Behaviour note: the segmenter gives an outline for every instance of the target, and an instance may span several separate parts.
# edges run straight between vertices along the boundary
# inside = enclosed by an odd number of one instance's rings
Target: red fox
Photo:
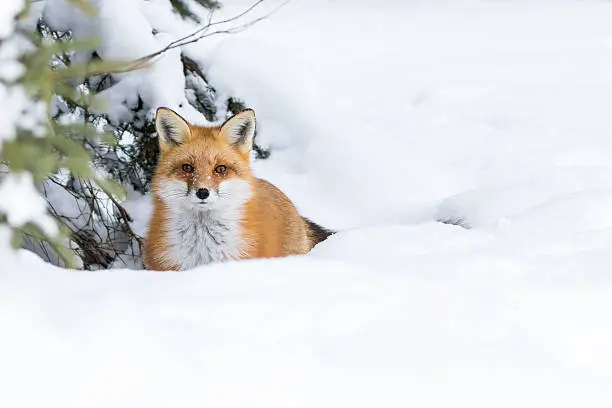
[[[160,156],[152,182],[153,211],[143,249],[145,268],[158,271],[190,269],[199,265],[231,260],[288,256],[307,253],[317,244],[333,233],[300,215],[288,197],[271,183],[253,176],[249,162],[256,124],[254,111],[249,109],[239,112],[220,126],[206,127],[192,125],[171,109],[159,108],[156,113],[155,124],[159,139]]]

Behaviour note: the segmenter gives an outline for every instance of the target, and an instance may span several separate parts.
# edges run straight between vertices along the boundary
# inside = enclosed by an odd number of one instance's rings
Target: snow
[[[0,109],[3,113],[0,117],[0,143],[5,140],[13,137],[15,128],[19,120],[19,113],[27,106],[28,102],[24,90],[20,87],[15,86],[11,87],[7,86],[18,78],[23,73],[23,68],[18,61],[20,54],[19,48],[20,42],[16,39],[10,37],[14,29],[14,19],[16,15],[21,9],[23,5],[23,1],[17,0],[8,0],[0,5],[0,44]]]
[[[188,47],[187,52],[204,65],[208,78],[222,94],[240,94],[257,113],[261,141],[274,149],[270,159],[254,163],[257,174],[279,185],[308,217],[340,231],[307,256],[217,264],[178,274],[120,270],[85,273],[49,267],[29,252],[3,253],[0,277],[0,333],[0,401],[1,406],[28,407],[58,402],[63,406],[298,407],[376,406],[387,407],[609,407],[612,402],[612,275],[612,143],[608,111],[612,101],[612,4],[608,2],[367,2],[294,0],[267,21],[233,37],[216,37]],[[126,203],[138,231],[146,230],[147,200],[141,197]],[[155,97],[173,104],[176,89]],[[229,15],[249,2],[240,0],[223,12]]]
[[[4,38],[8,36],[13,30],[13,26],[14,18],[21,10],[24,4],[24,0],[7,0],[2,2],[0,6],[0,38]]]
[[[53,219],[47,215],[47,204],[40,194],[35,188],[33,179],[31,173],[18,173],[7,175],[0,185],[0,197],[2,197],[2,201],[0,201],[0,213],[6,214],[9,225],[16,227],[22,227],[29,222],[37,223],[45,233],[50,236],[57,234],[57,227]]]

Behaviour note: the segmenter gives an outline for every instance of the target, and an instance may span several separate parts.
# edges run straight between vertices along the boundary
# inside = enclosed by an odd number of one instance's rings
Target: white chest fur
[[[162,262],[177,266],[182,270],[190,269],[200,265],[238,259],[247,252],[248,244],[243,236],[242,221],[246,204],[252,196],[250,184],[244,180],[228,180],[220,183],[218,190],[210,190],[210,196],[204,202],[197,198],[193,192],[187,191],[186,185],[182,182],[169,180],[158,182],[158,197],[165,202],[167,209],[167,218],[164,223],[162,232],[166,239],[166,250],[158,255]]]
[[[181,270],[191,269],[197,266],[214,262],[221,262],[240,258],[246,247],[246,243],[242,237],[240,221],[238,217],[229,217],[225,214],[215,211],[202,212],[198,211],[184,212],[172,211],[167,224],[167,236],[170,242],[170,247],[166,255],[172,263],[179,266]]]

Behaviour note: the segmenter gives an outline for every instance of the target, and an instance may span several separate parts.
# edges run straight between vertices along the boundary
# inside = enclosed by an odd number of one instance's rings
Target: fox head
[[[153,183],[154,195],[170,207],[178,207],[182,210],[210,211],[236,208],[248,201],[252,194],[251,185],[252,175],[249,163],[249,157],[255,132],[255,115],[253,110],[247,109],[236,114],[220,126],[212,127],[204,127],[192,125],[169,108],[158,108],[155,123],[160,145],[160,155]]]

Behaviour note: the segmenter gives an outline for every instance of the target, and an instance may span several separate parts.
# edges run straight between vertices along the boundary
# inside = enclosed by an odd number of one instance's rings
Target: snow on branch
[[[261,16],[242,24],[228,28],[210,31],[211,28],[234,22],[249,14],[267,0],[257,0],[256,2],[235,16],[226,19],[213,22],[214,10],[210,11],[208,20],[206,24],[192,33],[171,42],[163,48],[153,53],[144,56],[134,61],[123,68],[110,72],[106,66],[105,73],[122,73],[140,69],[145,67],[156,58],[173,49],[182,47],[199,41],[205,38],[222,34],[235,34],[241,32],[262,21],[265,20],[277,12],[292,0],[285,0],[276,7],[267,13]],[[96,72],[89,72],[90,76]]]

